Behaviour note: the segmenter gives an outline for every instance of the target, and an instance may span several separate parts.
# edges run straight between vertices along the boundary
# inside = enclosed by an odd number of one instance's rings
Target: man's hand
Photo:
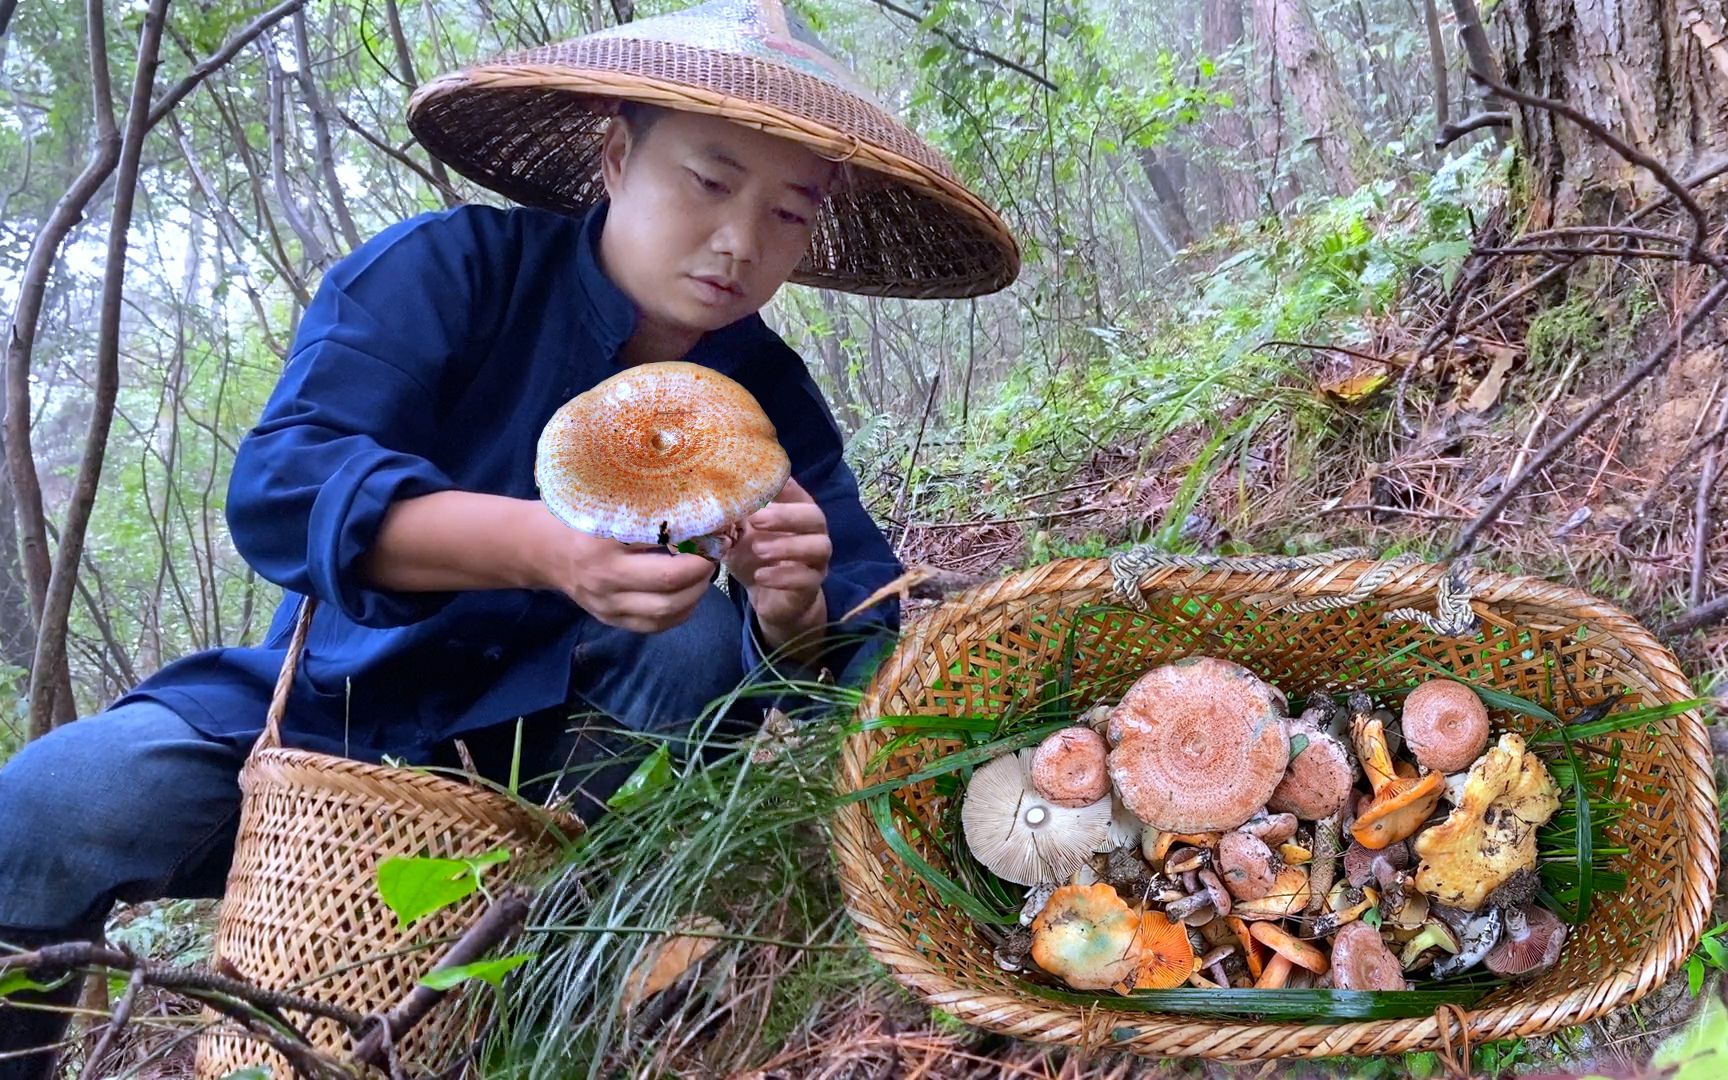
[[[374,545],[362,561],[361,573],[375,587],[412,591],[520,588],[559,590],[603,623],[643,634],[665,630],[686,620],[711,584],[713,564],[697,555],[673,554],[660,545],[622,543],[581,533],[563,524],[538,501],[448,490],[397,502],[387,512]]]
[[[814,634],[828,619],[822,586],[827,576],[833,549],[824,513],[810,495],[790,477],[775,500],[745,521],[725,560],[728,571],[746,590],[768,647],[777,648],[796,637],[801,645],[814,644]]]
[[[603,623],[638,633],[655,633],[685,622],[708,589],[715,570],[712,563],[698,555],[669,553],[665,546],[650,544],[626,544],[565,529],[571,557],[557,586],[578,605]]]

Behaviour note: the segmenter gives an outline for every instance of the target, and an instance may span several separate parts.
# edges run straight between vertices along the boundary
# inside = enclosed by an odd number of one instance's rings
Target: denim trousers
[[[65,725],[28,745],[0,770],[0,941],[65,939],[98,931],[115,901],[221,896],[233,851],[241,798],[237,779],[247,751],[204,737],[166,706],[145,702],[126,705]],[[604,811],[604,802],[630,774],[647,748],[633,731],[682,732],[716,700],[734,691],[744,679],[740,616],[729,598],[712,588],[686,622],[658,634],[602,634],[607,655],[577,655],[572,666],[572,707],[523,719],[519,765],[522,778],[564,776],[558,792],[570,797],[572,809],[591,823]],[[477,771],[497,781],[507,778],[516,750],[517,723],[465,733],[462,746]],[[451,743],[429,765],[460,766],[464,759]],[[550,792],[550,781],[523,790],[530,798]]]

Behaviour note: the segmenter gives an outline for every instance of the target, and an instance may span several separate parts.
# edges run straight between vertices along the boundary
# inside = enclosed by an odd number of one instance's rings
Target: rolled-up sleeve
[[[430,616],[450,601],[449,593],[403,593],[369,587],[357,567],[374,542],[388,506],[399,500],[454,488],[454,482],[431,460],[439,419],[441,386],[452,359],[465,353],[478,336],[473,313],[486,310],[483,289],[488,246],[472,210],[413,218],[376,236],[328,272],[306,312],[284,370],[259,422],[239,446],[228,492],[227,519],[237,550],[261,576],[294,592],[314,596],[363,626],[399,626]]]

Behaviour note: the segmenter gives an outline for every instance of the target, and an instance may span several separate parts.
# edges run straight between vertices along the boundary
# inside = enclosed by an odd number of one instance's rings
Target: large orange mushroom
[[[722,555],[736,526],[778,495],[790,475],[790,460],[776,438],[775,428],[751,393],[733,379],[700,365],[681,361],[640,364],[613,375],[560,407],[543,428],[537,444],[535,479],[547,509],[572,529],[629,543],[676,544],[691,540],[711,559]]]

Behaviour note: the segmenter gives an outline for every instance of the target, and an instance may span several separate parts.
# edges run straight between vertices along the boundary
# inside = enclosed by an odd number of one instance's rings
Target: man
[[[167,666],[103,712],[28,745],[0,774],[0,940],[21,948],[97,934],[115,900],[221,895],[241,803],[235,777],[259,731],[301,597],[318,601],[283,725],[286,744],[360,759],[449,762],[457,739],[483,763],[505,760],[521,717],[531,773],[617,752],[604,734],[571,739],[562,720],[574,710],[598,711],[614,729],[683,729],[772,654],[801,674],[858,663],[855,641],[892,632],[898,614],[886,603],[840,621],[900,569],[842,460],[839,435],[800,359],[756,314],[787,279],[890,295],[974,295],[1012,280],[1019,256],[996,216],[958,183],[938,156],[855,91],[848,76],[770,1],[724,0],[542,50],[522,66],[505,59],[427,84],[412,102],[410,122],[423,144],[462,172],[530,206],[507,210],[471,205],[390,226],[328,272],[302,322],[277,389],[237,453],[226,510],[235,546],[252,567],[288,592],[261,646],[200,652]],[[717,589],[705,558],[587,536],[562,525],[535,498],[533,461],[537,436],[555,408],[625,366],[680,358],[727,373],[757,397],[789,455],[793,474],[776,500],[749,519],[726,559],[732,595]],[[59,1039],[63,1013],[0,1004],[0,1080],[48,1075],[53,1055],[4,1056]],[[618,766],[583,779],[575,811],[591,819],[630,769]],[[74,981],[27,1004],[69,1003]]]

